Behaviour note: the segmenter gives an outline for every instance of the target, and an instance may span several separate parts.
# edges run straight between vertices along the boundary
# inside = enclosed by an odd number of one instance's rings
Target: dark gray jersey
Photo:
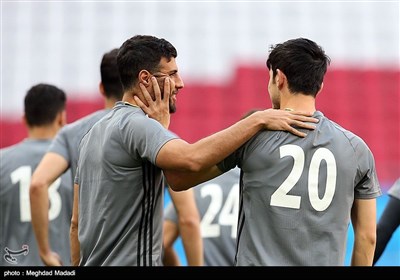
[[[195,198],[201,219],[201,235],[203,239],[204,255],[204,265],[209,266],[233,266],[236,248],[237,223],[239,210],[239,186],[240,168],[235,168],[225,173],[218,177],[197,186],[194,189]],[[165,219],[170,220],[177,224],[178,222],[177,214],[173,203],[170,203],[165,210]]]
[[[163,200],[164,182],[162,170],[155,166],[156,156],[163,145],[177,136],[163,128],[158,122],[147,117],[141,109],[119,101],[111,112],[94,125],[87,135],[83,138],[80,147],[77,174],[75,180],[79,185],[79,237],[81,253],[80,265],[111,265],[134,266],[161,265],[162,230],[163,212]]]
[[[400,178],[397,179],[397,180],[389,190],[388,193],[389,195],[400,200]]]
[[[51,142],[50,140],[35,140],[25,139],[25,140],[13,146],[6,148],[0,150],[0,200],[1,234],[0,238],[1,258],[1,265],[16,265],[33,266],[44,265],[40,258],[31,220],[29,192],[31,177],[32,173],[35,169],[48,148]],[[69,233],[72,210],[73,187],[69,171],[59,178],[50,186],[49,191],[50,208],[49,209],[49,239],[51,248],[59,254],[64,265],[70,265],[70,258]]]
[[[58,154],[64,158],[68,163],[71,171],[72,177],[74,180],[76,171],[78,156],[78,150],[79,144],[82,138],[91,128],[94,124],[110,111],[109,109],[104,109],[95,112],[76,121],[63,127],[59,132],[53,141],[48,150],[48,152],[53,152]]]
[[[240,149],[220,165],[221,170],[226,170],[237,164],[242,170],[240,206],[238,229],[238,238],[237,265],[320,265],[339,266],[344,265],[346,246],[347,232],[350,221],[350,214],[354,199],[370,199],[378,197],[381,193],[376,173],[374,159],[370,150],[362,139],[323,116],[322,112],[316,112],[313,116],[319,119],[316,129],[308,132],[308,137],[300,138],[287,132],[279,131],[264,131],[257,134]]]

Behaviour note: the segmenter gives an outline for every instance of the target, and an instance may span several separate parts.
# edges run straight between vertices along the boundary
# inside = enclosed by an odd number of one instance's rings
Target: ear
[[[275,77],[275,82],[277,85],[280,90],[287,81],[286,75],[279,69],[276,69],[277,73]]]
[[[151,84],[151,79],[150,81],[151,76],[152,76],[150,72],[146,70],[142,70],[139,72],[138,79],[139,83],[141,83],[147,87]]]
[[[22,117],[22,121],[25,126],[28,127],[28,124],[27,119],[25,113]]]
[[[64,110],[60,112],[57,115],[57,123],[60,127],[64,126],[67,122],[66,110]]]
[[[105,93],[104,86],[101,81],[99,84],[99,90],[102,96],[105,97]]]
[[[320,88],[317,93],[316,95],[320,93],[322,91],[324,84],[322,81]]]

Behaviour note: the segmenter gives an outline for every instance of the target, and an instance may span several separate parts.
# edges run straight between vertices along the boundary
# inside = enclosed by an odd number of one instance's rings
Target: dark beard
[[[176,111],[176,106],[171,104],[170,102],[169,107],[169,112],[171,113],[175,113]]]

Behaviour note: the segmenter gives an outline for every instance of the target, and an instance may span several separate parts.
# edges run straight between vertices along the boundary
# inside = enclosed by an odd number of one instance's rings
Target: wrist
[[[49,246],[48,245],[46,246],[42,247],[44,248],[39,248],[39,252],[40,256],[45,256],[50,254],[51,252],[51,250]]]
[[[248,117],[246,118],[249,120],[249,124],[250,126],[254,126],[257,130],[259,130],[263,129],[265,123],[264,120],[262,116],[262,111],[259,111],[254,113]]]

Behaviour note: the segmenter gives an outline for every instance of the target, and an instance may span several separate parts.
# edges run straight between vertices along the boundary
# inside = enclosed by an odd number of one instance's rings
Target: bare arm
[[[174,187],[174,190],[177,191],[185,190],[189,188],[197,185],[204,182],[212,179],[222,174],[222,173],[216,165],[211,167],[203,170],[199,172],[185,172],[174,170],[164,170],[164,174],[167,179],[168,183],[169,184]]]
[[[200,227],[200,218],[198,210],[196,204],[193,190],[189,190],[182,192],[178,193],[170,190],[170,195],[176,209],[178,218],[178,224],[179,232],[181,236],[187,260],[189,266],[203,266],[203,244],[201,236]]]
[[[354,244],[351,262],[351,266],[371,266],[373,261],[374,252],[376,243],[376,199],[355,199],[352,209],[351,215],[352,223],[354,230]]]
[[[259,131],[262,129],[277,130],[285,130],[301,137],[305,137],[305,133],[298,131],[295,127],[310,129],[314,129],[315,126],[306,122],[316,123],[319,120],[309,117],[313,114],[309,112],[292,112],[281,110],[268,109],[268,110],[256,112],[250,116],[240,121],[226,129],[200,140],[192,145],[181,139],[175,139],[170,141],[163,146],[157,155],[156,164],[163,169],[171,169],[189,172],[197,172],[215,165],[233,152]],[[151,103],[156,103],[160,97],[158,84],[153,80],[153,87],[156,94],[154,101],[145,87],[140,85],[141,90],[146,101],[142,101],[135,95],[134,99],[144,112],[150,114]],[[164,100],[169,92],[169,79],[166,79],[164,85]]]
[[[176,169],[186,171],[198,171],[216,164],[232,153],[259,131],[263,129],[276,130],[286,130],[292,132],[297,135],[304,137],[304,133],[298,131],[290,125],[311,129],[315,126],[304,122],[317,122],[317,119],[306,117],[312,113],[299,112],[295,113],[282,110],[269,109],[257,112],[246,118],[241,120],[228,128],[200,140],[193,144],[190,144],[181,139],[174,139],[165,144],[159,153],[156,162],[158,166],[164,169]]]
[[[71,222],[70,231],[70,235],[71,257],[71,262],[73,266],[77,266],[79,265],[80,257],[80,245],[78,237],[78,227],[79,209],[78,204],[79,206],[79,185],[75,184],[74,185],[73,207],[73,209]]]
[[[178,256],[176,252],[173,247],[174,242],[175,242],[179,235],[179,230],[178,225],[173,222],[169,220],[164,220],[163,227],[163,248],[164,246],[163,265],[166,266],[180,266],[181,264]]]
[[[51,251],[48,234],[49,230],[49,223],[48,214],[49,204],[48,189],[53,182],[60,176],[63,174],[68,167],[67,161],[61,156],[55,153],[46,153],[38,166],[32,176],[30,188],[30,200],[31,206],[32,224],[38,245],[40,257],[45,264],[50,266],[57,265],[62,265],[59,256],[55,253]]]
[[[304,127],[311,129],[315,127],[302,121],[311,122],[315,122],[318,120],[305,116],[311,113],[304,113],[292,114],[292,112],[281,110],[268,109],[268,110],[257,112],[224,130],[202,139],[193,144],[190,144],[181,139],[175,139],[168,142],[160,149],[156,159],[156,165],[165,170],[173,170],[185,172],[199,172],[212,166],[221,161],[232,153],[247,141],[261,129],[280,130],[286,130],[296,134],[296,130],[291,126]],[[165,174],[172,189],[176,191],[189,188],[188,184],[178,185],[170,178],[168,173]],[[303,133],[297,135],[305,136]]]

